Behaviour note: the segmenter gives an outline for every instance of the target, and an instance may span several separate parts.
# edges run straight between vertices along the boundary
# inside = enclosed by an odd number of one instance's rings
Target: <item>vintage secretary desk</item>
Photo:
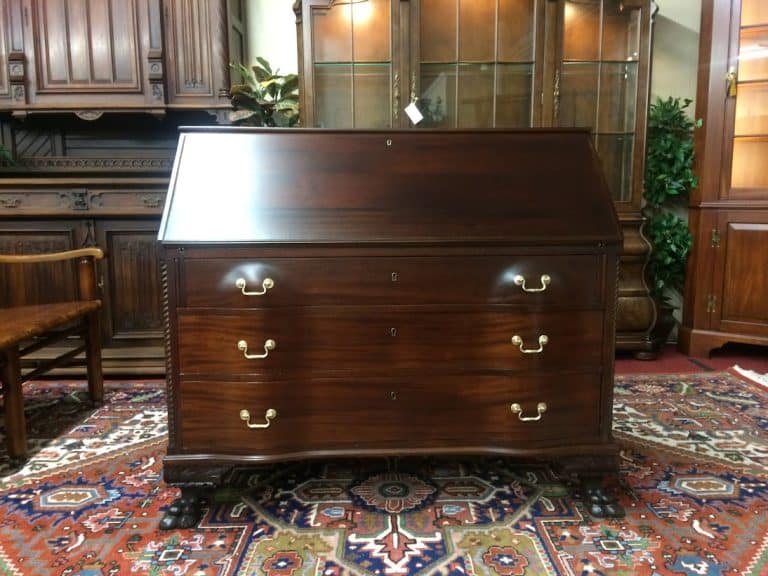
[[[601,472],[617,469],[617,449],[611,434],[617,267],[622,238],[616,215],[588,130],[572,129],[469,131],[346,131],[217,127],[182,130],[160,231],[166,326],[169,444],[164,466],[165,480],[189,492],[223,483],[232,468],[306,458],[472,454],[547,458],[575,470]]]

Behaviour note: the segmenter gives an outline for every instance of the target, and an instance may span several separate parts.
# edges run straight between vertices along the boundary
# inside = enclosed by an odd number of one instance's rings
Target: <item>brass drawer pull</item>
[[[250,422],[251,414],[247,409],[242,409],[240,412],[240,419],[246,422],[247,427],[253,429],[265,429],[271,426],[271,420],[277,417],[277,410],[270,408],[265,413],[264,417],[266,422],[262,424],[255,424]]]
[[[238,278],[235,283],[236,287],[240,289],[243,295],[250,296],[255,296],[264,295],[270,289],[274,287],[275,283],[271,278],[265,278],[262,283],[262,291],[247,291],[246,288],[247,283],[246,279],[242,278]]]
[[[267,357],[270,351],[276,349],[276,341],[272,339],[265,340],[264,346],[265,354],[248,354],[248,345],[246,340],[240,340],[237,344],[238,349],[243,352],[246,359],[262,359]]]
[[[532,416],[526,417],[522,416],[522,406],[518,403],[513,403],[510,407],[512,412],[518,415],[518,420],[525,422],[533,421],[537,421],[541,420],[543,414],[547,409],[547,404],[544,402],[539,402],[537,405],[537,416],[533,417]]]
[[[514,276],[513,280],[514,284],[521,287],[523,291],[531,293],[540,292],[545,291],[551,282],[551,277],[547,274],[542,274],[540,278],[541,288],[528,288],[526,285],[526,278],[519,274]]]
[[[548,335],[540,335],[538,339],[539,347],[535,349],[525,349],[523,339],[518,335],[514,335],[511,339],[511,343],[516,346],[518,346],[521,352],[527,354],[535,354],[540,353],[544,350],[544,346],[548,343]]]

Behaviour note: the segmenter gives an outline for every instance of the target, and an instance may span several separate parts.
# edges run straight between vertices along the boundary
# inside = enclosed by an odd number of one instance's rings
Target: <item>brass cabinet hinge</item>
[[[727,97],[733,98],[737,96],[738,87],[738,80],[737,73],[735,67],[731,67],[726,77],[726,91]]]
[[[721,240],[719,230],[715,228],[713,228],[711,232],[711,247],[715,248],[719,248],[720,246],[720,242]]]
[[[707,294],[707,305],[706,309],[707,313],[711,313],[715,312],[716,308],[717,296],[713,294],[709,294],[708,296]]]

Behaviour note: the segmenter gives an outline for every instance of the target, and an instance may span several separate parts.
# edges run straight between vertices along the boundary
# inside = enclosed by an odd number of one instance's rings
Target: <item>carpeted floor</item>
[[[277,467],[267,472],[236,471],[234,488],[220,490],[210,502],[200,526],[194,530],[156,531],[158,520],[178,492],[161,481],[166,432],[164,393],[158,382],[108,382],[108,404],[92,413],[80,401],[85,391],[81,383],[35,383],[24,391],[37,453],[21,471],[0,473],[0,574],[94,576],[107,574],[322,576],[407,574],[411,575],[678,574],[689,575],[768,574],[768,389],[729,370],[694,374],[617,376],[615,400],[615,433],[623,447],[620,501],[627,511],[624,519],[595,521],[585,513],[585,503],[568,494],[569,482],[542,465],[491,458],[452,460],[415,459],[305,462]]]

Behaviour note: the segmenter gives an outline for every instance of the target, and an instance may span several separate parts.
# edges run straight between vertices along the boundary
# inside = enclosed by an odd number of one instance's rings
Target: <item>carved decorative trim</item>
[[[18,166],[24,168],[59,168],[69,170],[77,169],[86,170],[145,170],[149,169],[170,171],[173,160],[156,158],[75,158],[53,157],[43,157],[41,158],[23,158],[18,161]]]
[[[0,207],[11,209],[17,208],[21,205],[23,201],[21,197],[15,196],[10,196],[6,198],[0,198]]]
[[[93,208],[98,208],[102,206],[101,192],[92,193],[85,189],[79,189],[77,190],[71,190],[64,192],[59,192],[59,196],[64,206],[74,211],[87,211]]]
[[[13,90],[13,100],[17,102],[26,102],[26,91],[24,85],[14,85]]]
[[[141,201],[144,206],[148,208],[156,208],[160,206],[164,197],[160,194],[149,194],[141,197]]]
[[[25,66],[24,62],[9,61],[8,69],[9,75],[9,80],[12,82],[23,82],[25,77]]]
[[[152,97],[156,100],[160,102],[164,102],[164,91],[162,83],[151,83],[151,89]]]
[[[301,24],[302,20],[302,0],[295,0],[295,1],[292,8],[295,14],[297,24]]]
[[[170,320],[168,273],[168,266],[164,254],[160,261],[161,307],[164,329],[164,344],[166,371],[167,422],[168,428],[168,447],[175,450],[177,441],[176,434],[175,415],[176,411],[175,400],[176,394],[172,360],[172,350]]]

